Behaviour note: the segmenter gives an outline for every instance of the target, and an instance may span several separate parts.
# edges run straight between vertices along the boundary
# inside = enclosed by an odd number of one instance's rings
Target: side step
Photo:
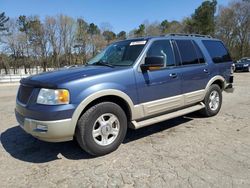
[[[171,119],[177,117],[185,115],[202,109],[205,108],[204,102],[203,104],[201,101],[201,103],[194,106],[189,107],[184,109],[169,113],[159,116],[144,120],[140,121],[132,121],[132,128],[137,129],[154,124],[160,122]]]

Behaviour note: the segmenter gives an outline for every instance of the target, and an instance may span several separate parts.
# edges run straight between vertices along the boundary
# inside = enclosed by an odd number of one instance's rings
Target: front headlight
[[[69,104],[70,97],[69,92],[68,90],[64,89],[47,89],[41,88],[37,98],[37,104],[52,105]]]
[[[244,64],[244,67],[248,67],[249,65],[248,64]]]

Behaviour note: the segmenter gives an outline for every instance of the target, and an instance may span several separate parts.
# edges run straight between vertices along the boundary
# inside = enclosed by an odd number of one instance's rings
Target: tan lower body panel
[[[134,111],[137,114],[132,117],[137,117],[133,119],[139,119],[157,114],[181,108],[182,107],[190,105],[195,104],[202,101],[204,98],[205,94],[205,90],[201,90],[193,92],[192,92],[181,95],[176,96],[162,99],[152,101],[144,103],[137,105],[134,106]]]
[[[199,103],[199,104],[183,109],[169,113],[159,116],[148,119],[141,121],[132,121],[132,128],[137,129],[150,125],[167,120],[184,115],[203,109],[206,106],[202,103]]]

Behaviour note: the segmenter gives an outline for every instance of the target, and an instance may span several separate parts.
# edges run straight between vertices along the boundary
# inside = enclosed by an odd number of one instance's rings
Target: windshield
[[[147,41],[145,40],[138,41],[133,41],[129,40],[131,41],[123,41],[112,44],[105,49],[100,53],[89,61],[86,65],[100,65],[104,64],[114,66],[129,66],[133,65],[136,60],[142,51]]]

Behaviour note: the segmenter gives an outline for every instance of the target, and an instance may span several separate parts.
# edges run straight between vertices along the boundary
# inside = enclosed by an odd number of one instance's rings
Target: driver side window
[[[153,57],[157,56],[158,57],[160,56],[164,58],[164,64],[163,68],[175,66],[175,62],[173,53],[171,45],[169,40],[160,40],[158,41],[154,41],[151,45],[147,53],[147,57]]]

